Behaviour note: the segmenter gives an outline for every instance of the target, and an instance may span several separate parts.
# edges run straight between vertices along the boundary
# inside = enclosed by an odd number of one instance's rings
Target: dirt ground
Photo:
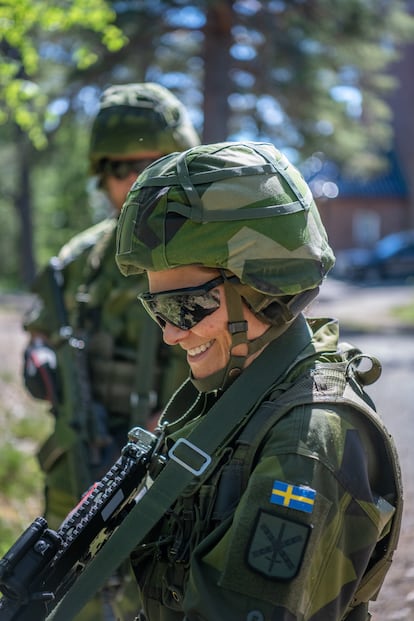
[[[0,296],[0,388],[1,394],[0,421],[1,428],[5,433],[4,422],[1,413],[7,411],[16,417],[23,417],[35,407],[39,408],[39,403],[31,399],[23,388],[21,378],[22,354],[27,338],[21,327],[21,319],[24,309],[28,307],[29,300],[27,296]],[[414,541],[413,537],[414,527],[414,508],[405,513],[402,533],[398,552],[380,595],[379,599],[372,607],[373,616],[372,621],[414,621]],[[42,499],[38,498],[26,503],[21,518],[28,523],[40,513]],[[34,454],[36,446],[28,446],[27,450]],[[412,451],[412,447],[407,443],[406,451]],[[0,508],[4,517],[5,507]],[[408,507],[413,502],[409,499]],[[414,463],[411,456],[410,463]]]

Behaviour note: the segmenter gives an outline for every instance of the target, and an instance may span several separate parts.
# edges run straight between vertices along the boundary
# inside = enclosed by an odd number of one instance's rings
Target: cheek
[[[216,334],[220,330],[216,323],[211,321],[209,318],[206,318],[200,322],[194,327],[190,330],[196,335],[202,337],[211,336]]]
[[[231,337],[228,329],[227,314],[220,309],[211,315],[212,316],[207,317],[196,326],[192,331],[196,334],[201,337],[214,339],[218,341],[226,344],[231,342]]]

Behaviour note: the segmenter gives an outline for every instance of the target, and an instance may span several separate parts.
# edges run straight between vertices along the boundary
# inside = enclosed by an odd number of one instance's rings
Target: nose
[[[170,323],[166,322],[163,328],[163,338],[164,342],[168,345],[174,345],[178,344],[187,337],[188,331],[179,328]]]

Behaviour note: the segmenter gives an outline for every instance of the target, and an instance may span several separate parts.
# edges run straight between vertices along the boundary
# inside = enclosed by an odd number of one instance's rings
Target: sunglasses
[[[103,178],[108,176],[112,176],[119,180],[124,180],[132,173],[139,174],[150,164],[155,160],[152,158],[144,158],[136,160],[113,160],[105,159],[101,160],[97,173],[99,175]]]
[[[163,291],[158,293],[144,293],[139,295],[138,298],[152,318],[164,329],[167,322],[180,329],[187,331],[194,327],[199,322],[216,311],[220,306],[220,298],[218,292],[211,291],[224,282],[224,278],[219,276],[199,286],[180,289]]]

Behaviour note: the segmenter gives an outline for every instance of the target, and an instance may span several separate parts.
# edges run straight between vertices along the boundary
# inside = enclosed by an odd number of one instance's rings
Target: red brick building
[[[389,158],[390,164],[389,171],[385,174],[366,182],[348,179],[336,179],[335,183],[338,189],[338,196],[331,199],[317,199],[318,207],[327,230],[331,244],[336,251],[355,246],[370,247],[379,239],[388,234],[410,228],[410,201],[409,188],[407,184],[396,154],[392,153]]]
[[[330,179],[334,182],[332,198],[316,199],[332,245],[335,251],[355,246],[371,246],[379,239],[390,233],[414,228],[414,44],[404,47],[401,59],[392,68],[392,72],[399,81],[399,85],[390,98],[390,103],[393,113],[394,141],[393,150],[389,157],[389,170],[384,174],[365,182],[342,178],[338,175],[319,173],[319,182]]]

